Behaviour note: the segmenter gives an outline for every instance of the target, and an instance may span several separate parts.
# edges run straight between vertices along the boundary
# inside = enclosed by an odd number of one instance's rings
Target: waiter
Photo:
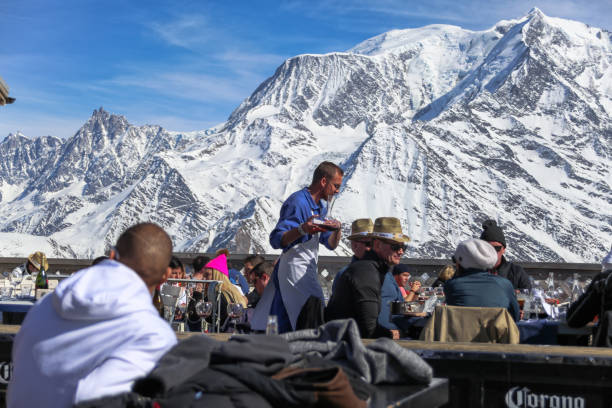
[[[270,235],[270,245],[276,249],[282,248],[283,252],[276,265],[271,281],[266,287],[253,315],[251,326],[254,330],[264,330],[269,315],[277,315],[279,333],[295,330],[315,327],[322,323],[323,293],[317,277],[317,267],[319,242],[333,251],[338,245],[341,237],[340,222],[333,220],[326,220],[329,199],[340,191],[344,172],[337,164],[325,161],[318,165],[314,172],[311,185],[292,194],[284,203],[281,209],[279,221]]]

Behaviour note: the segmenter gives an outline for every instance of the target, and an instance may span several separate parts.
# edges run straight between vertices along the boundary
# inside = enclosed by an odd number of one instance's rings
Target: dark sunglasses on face
[[[389,244],[392,250],[396,252],[400,250],[401,248],[405,253],[408,245],[402,244]]]
[[[500,252],[503,248],[503,246],[501,245],[493,245],[493,248],[497,251],[495,252]]]

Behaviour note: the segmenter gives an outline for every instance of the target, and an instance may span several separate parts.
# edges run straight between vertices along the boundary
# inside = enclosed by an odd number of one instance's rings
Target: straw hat
[[[367,240],[371,240],[371,236],[370,238],[369,235],[373,230],[373,221],[369,218],[365,218],[361,219],[354,220],[351,226],[351,235],[347,238],[350,240],[360,241]]]
[[[38,251],[33,253],[28,256],[28,260],[39,272],[41,269],[41,265],[43,266],[45,270],[49,270],[49,265],[46,256],[43,252]]]
[[[405,243],[411,241],[408,236],[403,234],[401,227],[400,220],[394,217],[380,217],[375,220],[373,230],[369,235],[370,238],[375,238],[397,243]]]

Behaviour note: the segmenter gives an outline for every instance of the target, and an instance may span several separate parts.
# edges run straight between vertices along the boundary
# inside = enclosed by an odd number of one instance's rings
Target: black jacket
[[[579,299],[570,305],[566,317],[568,326],[573,327],[581,327],[593,320],[596,315],[599,315],[600,320],[596,335],[593,343],[597,346],[612,346],[612,322],[609,321],[610,316],[606,316],[607,312],[612,311],[612,275],[612,270],[608,270],[595,276],[586,291],[581,295]]]
[[[515,289],[530,289],[532,288],[530,280],[528,275],[524,269],[520,266],[512,262],[508,262],[504,256],[502,256],[502,260],[500,264],[497,268],[490,271],[492,273],[508,279],[512,284]]]
[[[325,321],[340,319],[352,318],[356,320],[362,338],[391,337],[391,332],[377,323],[381,307],[381,289],[385,275],[390,268],[373,250],[366,253],[362,260],[352,263],[340,277],[335,291],[330,299],[325,312]]]

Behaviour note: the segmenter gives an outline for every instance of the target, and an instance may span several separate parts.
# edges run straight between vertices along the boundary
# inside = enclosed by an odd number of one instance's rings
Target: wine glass
[[[232,320],[234,327],[234,333],[237,333],[237,319],[241,318],[243,314],[244,310],[244,307],[239,303],[229,303],[227,309],[228,315]]]
[[[13,270],[10,276],[10,282],[13,287],[13,294],[15,298],[17,296],[17,292],[23,279],[23,276],[20,270],[14,269],[16,270]]]
[[[198,315],[202,318],[202,333],[208,332],[207,328],[208,322],[207,324],[206,318],[212,314],[213,306],[212,302],[204,301],[198,301],[195,306],[195,310]]]
[[[529,289],[518,289],[516,295],[517,300],[522,316],[522,320],[528,320],[529,316],[530,306],[531,302],[529,301],[530,291]]]

